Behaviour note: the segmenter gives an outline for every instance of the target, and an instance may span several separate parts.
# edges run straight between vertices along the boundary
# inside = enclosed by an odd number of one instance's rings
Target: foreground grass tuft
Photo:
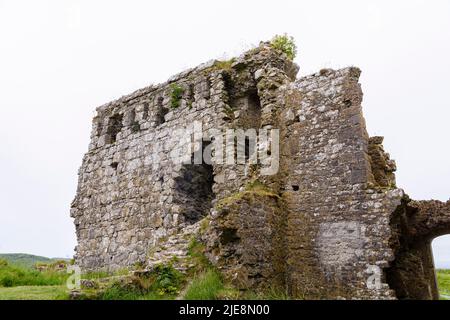
[[[125,287],[119,283],[114,283],[101,293],[101,295],[96,299],[103,300],[157,300],[164,299],[164,297],[159,295],[155,292],[150,291],[144,292],[136,288],[129,288]]]
[[[212,300],[217,299],[219,294],[224,287],[221,276],[217,271],[213,270],[208,270],[195,277],[187,289],[184,299],[189,300]]]
[[[185,283],[185,276],[170,264],[165,265],[161,264],[154,267],[153,271],[147,274],[137,275],[133,275],[113,281],[107,285],[107,287],[100,290],[85,290],[84,295],[80,299],[111,300],[149,300],[174,299],[180,292]],[[88,276],[92,279],[95,279],[95,274],[92,273]]]
[[[242,298],[245,300],[291,300],[292,298],[284,291],[279,288],[269,288],[265,290],[260,292],[249,291],[243,294]]]

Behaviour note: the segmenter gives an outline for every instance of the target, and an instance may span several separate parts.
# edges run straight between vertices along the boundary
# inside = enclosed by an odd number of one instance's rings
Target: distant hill
[[[18,253],[16,254],[0,254],[0,259],[4,259],[8,261],[10,264],[19,266],[27,268],[31,268],[32,267],[37,263],[49,263],[53,262],[57,260],[66,260],[68,259],[51,258],[40,256],[33,255],[29,254]]]

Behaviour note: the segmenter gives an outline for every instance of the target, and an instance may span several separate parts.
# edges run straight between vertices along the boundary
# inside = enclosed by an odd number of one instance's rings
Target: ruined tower
[[[182,254],[170,248],[184,241],[173,237],[182,234],[184,239],[195,236],[206,245],[206,257],[236,286],[243,289],[273,286],[283,288],[293,297],[385,299],[404,298],[429,299],[438,298],[430,244],[433,237],[450,232],[450,204],[437,201],[411,201],[395,183],[395,164],[383,149],[381,137],[368,137],[361,108],[362,94],[358,81],[361,70],[354,68],[336,70],[327,69],[296,80],[298,68],[285,54],[273,48],[269,42],[261,45],[230,61],[212,61],[176,75],[163,84],[147,87],[98,108],[93,123],[90,146],[80,170],[77,194],[72,204],[71,215],[75,220],[77,236],[76,263],[86,270],[113,270],[138,263],[151,263],[150,253],[154,247],[164,248],[173,255]],[[216,160],[223,153],[223,161],[204,161],[204,156],[212,156]],[[228,139],[226,129],[233,131],[237,135]],[[230,147],[237,151],[227,158],[226,152]],[[256,145],[248,136],[256,132]],[[261,155],[266,161],[251,161]]]

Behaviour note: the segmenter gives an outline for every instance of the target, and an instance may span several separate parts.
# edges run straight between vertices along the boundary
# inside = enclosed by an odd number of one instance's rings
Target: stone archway
[[[450,290],[449,286],[450,274],[450,234],[449,234],[435,238],[432,242],[432,247],[434,264],[436,269],[436,274],[437,284],[440,296],[440,297],[445,299],[450,300]]]
[[[450,233],[450,201],[445,203],[433,200],[429,201],[411,201],[405,197],[401,206],[398,207],[391,220],[391,225],[394,232],[391,241],[391,246],[394,251],[395,258],[392,262],[390,268],[386,270],[386,279],[391,289],[395,291],[397,298],[402,299],[417,299],[424,300],[439,299],[439,294],[436,280],[432,249],[431,244],[436,237]]]

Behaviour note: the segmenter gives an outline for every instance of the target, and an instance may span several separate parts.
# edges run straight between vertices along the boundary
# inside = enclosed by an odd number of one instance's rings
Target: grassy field
[[[30,268],[26,268],[19,266],[12,265],[4,260],[0,260],[0,287],[5,287],[32,286],[51,286],[62,285],[66,282],[67,276],[66,272],[47,271],[43,272]]]
[[[10,287],[8,288],[0,287],[0,300],[63,300],[68,299],[68,292],[65,286],[19,286],[17,287]]]
[[[439,289],[439,291],[443,300],[450,300],[450,270],[444,270],[440,269],[442,270],[437,270],[437,278]]]
[[[0,259],[0,300],[55,300],[68,299],[68,293],[65,286],[65,283],[68,276],[64,270],[58,271],[52,268],[53,259],[48,259],[41,257],[26,255],[3,255],[6,259]],[[45,263],[46,260],[49,264],[47,270],[39,271],[29,265],[33,262],[40,263]]]

